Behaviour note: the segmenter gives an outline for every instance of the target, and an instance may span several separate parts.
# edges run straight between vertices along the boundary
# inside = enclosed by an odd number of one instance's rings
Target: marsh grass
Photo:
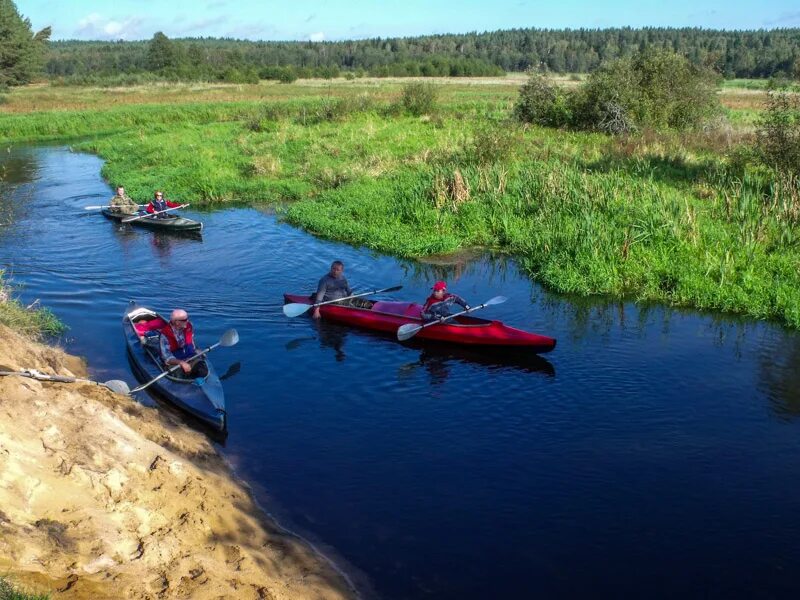
[[[746,151],[749,131],[728,118],[709,130],[680,135],[645,133],[628,139],[510,124],[514,86],[441,86],[434,115],[415,116],[397,109],[402,88],[395,83],[298,87],[281,97],[272,88],[267,98],[234,102],[187,102],[164,105],[104,105],[103,110],[0,116],[0,139],[85,138],[74,147],[97,153],[106,160],[102,173],[109,181],[124,181],[132,197],[145,201],[155,188],[166,188],[169,196],[197,204],[246,201],[275,203],[283,219],[318,235],[405,257],[422,257],[480,246],[516,256],[530,275],[555,290],[573,294],[599,294],[728,311],[777,320],[800,328],[800,231],[797,180],[781,180],[753,164]]]

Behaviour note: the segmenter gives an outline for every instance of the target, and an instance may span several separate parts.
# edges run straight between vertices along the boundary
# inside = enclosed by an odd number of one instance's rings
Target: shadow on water
[[[219,377],[220,380],[223,381],[231,378],[238,374],[241,370],[241,362],[237,361],[228,367],[224,374]]]

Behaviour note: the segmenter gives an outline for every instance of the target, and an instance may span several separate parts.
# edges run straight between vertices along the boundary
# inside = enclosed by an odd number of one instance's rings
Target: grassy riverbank
[[[56,335],[64,331],[65,327],[49,309],[36,306],[26,306],[14,298],[8,283],[4,280],[2,271],[0,269],[0,323],[6,325],[12,329],[29,337],[37,339],[45,335]]]
[[[82,105],[93,110],[25,113],[21,99],[0,117],[0,140],[89,138],[75,146],[106,158],[103,174],[110,182],[123,182],[134,197],[144,201],[155,188],[164,188],[171,197],[196,203],[243,201],[277,203],[285,219],[319,235],[409,257],[451,252],[469,246],[484,246],[518,256],[531,275],[554,290],[580,294],[604,294],[741,313],[800,326],[800,200],[797,181],[778,181],[749,164],[743,149],[764,99],[763,92],[734,88],[722,92],[730,120],[705,133],[689,135],[649,135],[623,140],[601,135],[519,127],[508,118],[520,79],[439,85],[440,98],[434,113],[420,117],[408,115],[399,103],[400,82],[352,82],[200,88],[152,89],[152,97],[174,94],[169,104],[149,104],[146,92],[80,91]],[[27,90],[30,105],[41,106],[47,89]],[[71,90],[56,89],[66,107],[77,104],[63,99]]]

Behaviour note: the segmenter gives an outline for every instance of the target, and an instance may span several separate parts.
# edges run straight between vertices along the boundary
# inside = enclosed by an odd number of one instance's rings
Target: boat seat
[[[421,306],[415,303],[411,303],[384,301],[385,302],[378,301],[373,305],[372,310],[385,313],[414,318],[420,318],[421,314]]]
[[[144,336],[150,332],[157,332],[166,325],[165,321],[159,317],[144,321],[139,321],[133,324],[135,331],[140,337]]]

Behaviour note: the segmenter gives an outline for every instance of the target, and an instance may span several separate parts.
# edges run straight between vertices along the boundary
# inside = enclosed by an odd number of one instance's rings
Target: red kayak
[[[432,340],[457,344],[474,348],[522,350],[535,353],[545,353],[555,349],[556,339],[528,332],[505,325],[501,322],[462,315],[443,323],[434,325],[421,329],[414,339]],[[362,301],[364,308],[337,304],[324,305],[320,307],[321,315],[328,320],[395,335],[399,327],[406,324],[424,325],[421,315],[422,306],[415,303],[387,301]],[[307,295],[284,294],[285,303],[313,304],[311,298]]]

